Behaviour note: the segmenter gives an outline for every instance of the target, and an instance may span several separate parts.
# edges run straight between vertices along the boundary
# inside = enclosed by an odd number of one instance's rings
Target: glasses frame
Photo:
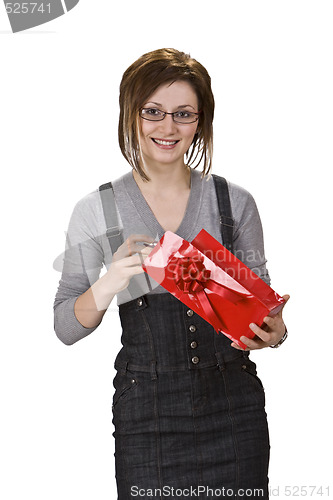
[[[167,115],[171,115],[174,122],[180,124],[185,125],[195,123],[199,118],[199,114],[201,113],[201,109],[199,112],[193,112],[189,111],[187,112],[196,115],[196,117],[193,121],[189,122],[184,122],[178,121],[176,120],[174,115],[180,112],[181,111],[170,112],[166,112],[154,107],[141,107],[139,111],[139,116],[143,119],[147,120],[148,121],[155,122],[164,120],[165,116]],[[153,119],[142,116],[141,113],[144,110],[150,110],[148,109],[153,109],[163,113],[163,114],[162,118],[158,119]]]

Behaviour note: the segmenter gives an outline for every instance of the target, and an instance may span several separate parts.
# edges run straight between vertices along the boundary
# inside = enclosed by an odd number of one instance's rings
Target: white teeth
[[[173,145],[177,143],[179,141],[166,141],[162,140],[154,139],[155,142],[160,145]]]

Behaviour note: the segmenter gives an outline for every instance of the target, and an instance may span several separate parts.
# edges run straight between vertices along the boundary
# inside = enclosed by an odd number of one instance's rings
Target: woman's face
[[[166,115],[162,121],[149,121],[140,117],[140,136],[141,148],[143,156],[148,168],[164,165],[184,166],[184,155],[189,148],[192,142],[198,126],[198,121],[188,124],[180,124],[173,121],[172,115]],[[171,84],[169,83],[160,86],[149,98],[143,105],[144,108],[153,108],[170,113],[181,110],[181,111],[198,112],[198,101],[197,96],[192,86],[188,83],[184,81],[176,81]]]

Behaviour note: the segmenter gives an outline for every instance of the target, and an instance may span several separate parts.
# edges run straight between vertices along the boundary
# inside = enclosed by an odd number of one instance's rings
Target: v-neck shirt
[[[135,216],[135,227],[139,226],[154,237],[161,238],[165,231],[158,221],[143,195],[133,176],[132,171],[113,183],[116,202],[121,215],[127,219],[125,225],[128,229],[127,231],[130,235],[132,230],[128,226],[128,211],[131,211],[133,216]],[[184,239],[190,240],[200,215],[200,210],[203,192],[201,184],[201,177],[199,172],[191,170],[190,187],[190,192],[183,218],[178,228],[175,233]]]

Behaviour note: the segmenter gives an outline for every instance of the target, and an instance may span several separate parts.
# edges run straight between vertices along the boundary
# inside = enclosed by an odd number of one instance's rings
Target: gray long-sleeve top
[[[88,289],[99,278],[103,265],[108,270],[112,256],[106,233],[106,226],[99,192],[97,188],[78,202],[74,208],[69,224],[61,278],[54,303],[54,321],[55,331],[60,340],[69,346],[92,333],[97,327],[87,328],[80,324],[74,313],[75,300]],[[232,212],[234,223],[234,243],[235,255],[267,283],[270,284],[264,252],[262,226],[254,199],[245,189],[228,182]],[[203,228],[223,245],[220,231],[219,214],[214,182],[212,177],[202,179],[199,171],[191,170],[191,190],[185,214],[176,234],[188,241],[192,241]],[[162,237],[164,230],[159,224],[144,198],[133,177],[131,171],[112,183],[114,189],[119,225],[123,232],[124,239],[133,234],[146,234],[158,239]],[[150,279],[150,291],[144,274],[134,277],[141,288],[142,294],[148,293],[169,293],[154,281]],[[127,289],[117,295],[117,305],[133,299]]]

